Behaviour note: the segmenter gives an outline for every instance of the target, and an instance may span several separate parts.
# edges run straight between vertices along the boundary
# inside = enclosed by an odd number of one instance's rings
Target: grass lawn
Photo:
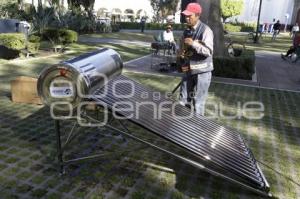
[[[225,40],[226,38],[228,41],[229,37],[231,41],[236,41],[241,43],[245,43],[247,49],[259,50],[285,53],[289,48],[292,44],[292,41],[289,35],[285,33],[281,33],[275,41],[273,41],[271,40],[272,36],[273,35],[269,34],[265,37],[264,35],[260,40],[260,43],[256,44],[249,40],[247,34],[233,33],[235,34],[229,34],[225,36]]]
[[[271,39],[272,35],[270,34],[263,36],[258,44],[254,44],[253,42],[248,39],[248,33],[233,33],[231,34],[225,35],[225,40],[228,40],[230,38],[231,41],[236,41],[241,43],[245,43],[247,49],[259,50],[277,52],[286,52],[292,44],[292,41],[288,33],[281,33],[274,42]],[[153,42],[153,36],[157,34],[157,32],[140,33],[120,32],[116,32],[118,33],[96,34],[91,34],[81,35],[81,37],[88,37],[101,38],[110,39],[108,38],[115,39],[128,40],[133,41],[133,40],[149,42]],[[181,36],[182,32],[175,32],[174,35],[178,42]]]
[[[93,34],[89,34],[81,35],[81,37],[90,37],[97,38],[114,39],[130,40],[129,41],[135,40],[149,42],[153,41],[153,34],[151,33],[139,33],[121,32],[113,32],[115,33],[111,33]]]
[[[95,34],[87,34],[79,36],[81,37],[102,38],[105,39],[118,39],[123,40],[134,41],[153,42],[154,40],[154,36],[156,36],[160,33],[164,31],[165,30],[157,30],[159,31],[140,33],[122,32],[107,33]],[[175,31],[177,32],[174,32],[174,36],[177,41],[179,41],[179,39],[182,35],[183,34],[179,31]]]
[[[131,150],[132,152],[123,157],[103,159],[95,162],[88,162],[77,165],[72,165],[67,168],[68,174],[62,178],[57,175],[55,160],[55,142],[53,122],[49,116],[48,109],[33,105],[19,104],[12,103],[6,95],[0,95],[0,157],[0,193],[3,198],[21,197],[34,197],[57,198],[64,197],[81,198],[85,196],[89,198],[156,198],[199,198],[204,197],[216,199],[233,198],[241,198],[252,199],[260,197],[231,184],[202,172],[152,149],[148,148],[140,148],[141,146],[131,141],[125,143],[108,130],[102,129],[95,133],[97,129],[89,128],[77,128],[82,134],[78,137],[67,151],[70,156],[76,152],[83,154],[105,148],[109,150]],[[223,104],[226,115],[233,115],[237,110],[237,101],[243,103],[249,100],[261,100],[265,106],[265,117],[261,120],[248,120],[244,118],[229,120],[217,118],[219,122],[239,130],[258,160],[270,166],[277,171],[297,181],[300,177],[300,156],[299,133],[300,119],[299,110],[300,94],[294,93],[214,83],[212,83],[209,93],[209,101]],[[296,199],[300,188],[269,168],[261,166],[271,186],[271,190],[274,195],[283,198]],[[170,91],[180,80],[174,77],[146,75],[127,72],[125,75],[138,81],[145,85],[161,91]],[[127,122],[128,128],[154,143],[160,143],[163,141],[135,125]],[[72,123],[63,122],[63,130],[72,128]],[[210,106],[206,112],[213,111]],[[173,146],[164,144],[167,148]]]

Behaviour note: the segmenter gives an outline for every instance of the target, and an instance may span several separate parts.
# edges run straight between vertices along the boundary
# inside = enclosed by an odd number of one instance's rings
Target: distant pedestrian
[[[276,19],[273,18],[273,20],[271,24],[270,23],[270,28],[269,33],[273,33],[273,29]]]
[[[141,27],[141,33],[143,33],[145,28],[146,20],[147,19],[143,16],[141,19],[140,23]]]
[[[272,40],[275,40],[280,31],[280,29],[281,25],[279,20],[274,24],[273,29],[274,30],[273,33]]]

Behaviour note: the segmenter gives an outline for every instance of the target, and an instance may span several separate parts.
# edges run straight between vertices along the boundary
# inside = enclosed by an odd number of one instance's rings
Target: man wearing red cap
[[[200,16],[202,12],[201,6],[197,3],[189,3],[186,8],[182,13],[185,17],[188,27],[190,31],[189,36],[184,35],[183,40],[184,51],[188,51],[187,56],[188,62],[188,66],[186,68],[182,68],[182,71],[185,71],[185,75],[183,76],[182,81],[180,93],[180,103],[186,106],[193,107],[197,114],[204,115],[205,101],[208,93],[208,89],[210,85],[213,67],[213,61],[212,57],[213,53],[213,32],[207,25],[200,21]]]

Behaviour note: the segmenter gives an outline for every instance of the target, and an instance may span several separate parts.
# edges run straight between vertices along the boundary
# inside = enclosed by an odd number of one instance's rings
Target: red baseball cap
[[[187,16],[194,14],[201,14],[202,10],[202,6],[201,8],[200,4],[196,3],[189,3],[186,7],[186,9],[181,13]]]

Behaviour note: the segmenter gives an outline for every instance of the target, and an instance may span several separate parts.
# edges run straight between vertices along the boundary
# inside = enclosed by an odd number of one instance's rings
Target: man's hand
[[[193,39],[191,38],[185,38],[184,41],[185,44],[189,46],[192,46],[193,42]]]
[[[188,72],[190,69],[190,67],[188,66],[181,66],[182,73],[183,72]]]

